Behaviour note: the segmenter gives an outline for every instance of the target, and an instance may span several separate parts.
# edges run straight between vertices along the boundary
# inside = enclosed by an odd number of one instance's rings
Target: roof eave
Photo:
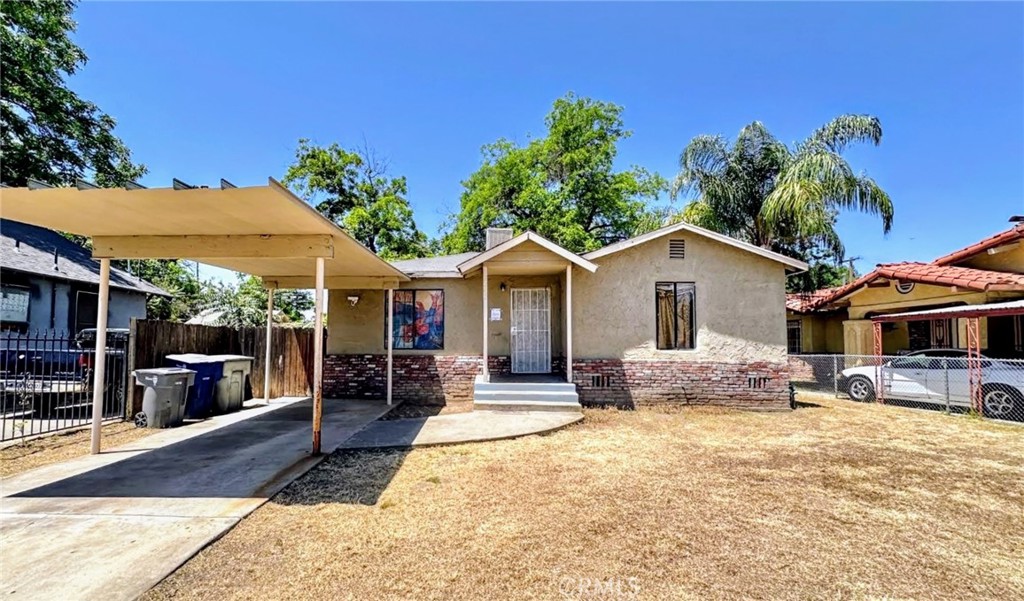
[[[781,263],[787,266],[786,270],[791,275],[806,271],[810,268],[807,263],[733,238],[707,229],[684,222],[679,222],[619,243],[610,245],[583,255],[584,259],[593,260],[632,248],[669,234],[684,230],[694,233],[747,252],[761,256],[767,259]]]
[[[69,282],[74,282],[98,286],[98,282],[78,278],[70,277],[60,273],[51,273],[28,270],[3,265],[2,270],[16,272],[45,279],[59,280]],[[160,296],[168,298],[173,296],[159,287],[139,279],[150,287],[145,289],[133,286],[121,284],[111,280],[109,286],[114,289],[148,295]]]
[[[515,247],[528,241],[532,241],[552,253],[592,273],[596,272],[598,266],[583,256],[578,255],[533,232],[528,231],[493,247],[465,261],[457,266],[458,272],[464,276],[474,272],[488,261]]]

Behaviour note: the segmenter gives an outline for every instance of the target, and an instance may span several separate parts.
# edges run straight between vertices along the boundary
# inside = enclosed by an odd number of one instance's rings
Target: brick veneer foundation
[[[639,406],[664,403],[721,405],[749,409],[776,410],[788,408],[789,371],[787,364],[762,362],[744,364],[643,360],[585,359],[574,361],[574,377],[581,403],[591,405]],[[472,400],[474,379],[481,370],[481,356],[394,355],[393,395],[395,400],[424,404],[442,404],[446,402]],[[328,355],[325,359],[324,382],[325,396],[335,398],[384,398],[386,390],[386,355]],[[510,359],[506,356],[493,356],[488,358],[490,373],[510,373]],[[564,373],[564,358],[553,358],[553,373]]]
[[[789,408],[789,372],[786,363],[757,362],[740,364],[713,362],[696,362],[641,360],[589,359],[574,361],[574,377],[581,403],[589,405],[613,405],[629,407],[659,404],[716,405],[756,410],[781,410]]]

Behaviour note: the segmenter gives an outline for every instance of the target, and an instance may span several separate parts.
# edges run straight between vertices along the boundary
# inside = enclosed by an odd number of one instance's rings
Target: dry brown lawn
[[[5,477],[43,466],[68,460],[89,453],[91,449],[91,431],[87,428],[30,439],[0,449],[0,477]],[[102,426],[102,443],[104,447],[112,447],[129,443],[155,432],[155,430],[139,429],[130,422],[116,422]]]
[[[707,599],[924,599],[1024,599],[1024,429],[977,420],[824,398],[816,406],[778,415],[712,410],[587,411],[584,423],[552,434],[509,441],[402,452],[341,452],[302,478],[150,592],[147,599]]]

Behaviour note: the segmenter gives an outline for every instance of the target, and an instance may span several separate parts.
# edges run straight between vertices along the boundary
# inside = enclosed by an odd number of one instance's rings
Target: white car
[[[880,373],[883,385],[884,398],[943,405],[948,402],[950,406],[970,407],[971,403],[966,351],[951,349],[932,349],[912,353],[886,362],[880,367],[869,365],[843,370],[838,377],[839,388],[856,401],[869,401],[874,399],[878,385],[876,378]],[[1024,362],[994,360],[982,356],[982,404],[985,417],[1024,420]]]

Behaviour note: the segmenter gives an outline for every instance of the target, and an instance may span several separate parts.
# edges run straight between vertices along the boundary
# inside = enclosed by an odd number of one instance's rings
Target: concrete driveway
[[[310,456],[311,402],[307,399],[291,399],[151,435],[133,444],[0,480],[0,592],[6,599],[135,599],[322,459]],[[388,411],[383,402],[354,401],[324,401],[323,450],[327,455],[360,429]]]

